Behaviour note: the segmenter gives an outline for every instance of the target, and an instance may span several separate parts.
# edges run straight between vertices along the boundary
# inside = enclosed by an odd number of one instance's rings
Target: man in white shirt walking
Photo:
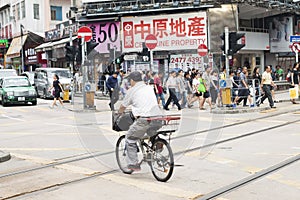
[[[270,66],[266,66],[265,68],[265,72],[262,75],[262,79],[261,86],[264,93],[264,95],[261,100],[262,103],[266,98],[268,98],[269,104],[271,108],[277,108],[274,105],[274,104],[271,91],[271,86],[275,87],[276,86],[273,81],[272,79],[271,72],[271,68]],[[259,104],[258,105],[259,107]]]

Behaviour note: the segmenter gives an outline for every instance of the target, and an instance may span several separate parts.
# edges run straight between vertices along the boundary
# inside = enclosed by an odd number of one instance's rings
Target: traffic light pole
[[[150,70],[153,70],[153,52],[151,48],[150,53]]]
[[[227,27],[224,28],[225,38],[225,61],[226,73],[226,77],[229,77],[229,59],[228,55],[229,45],[229,28]]]
[[[73,67],[73,62],[75,61],[71,61],[70,64],[71,71],[72,77],[72,85],[71,100],[71,105],[74,105],[74,99],[75,83],[74,76],[73,72],[74,74]],[[73,46],[73,42],[72,37],[73,31],[71,27],[70,30],[70,46]]]
[[[86,109],[87,107],[87,99],[85,87],[87,80],[87,66],[85,66],[85,57],[86,47],[86,43],[84,37],[82,37],[81,40],[82,56],[82,63],[81,63],[83,78],[83,85],[82,83],[83,87],[82,89],[83,93],[83,109]]]
[[[114,49],[113,54],[114,52],[113,56],[114,56],[113,60],[114,72],[116,72],[116,60],[115,62],[116,58],[116,46],[113,46],[113,51]]]

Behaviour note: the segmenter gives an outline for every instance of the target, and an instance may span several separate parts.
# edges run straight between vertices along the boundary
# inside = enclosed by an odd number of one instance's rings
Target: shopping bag
[[[289,91],[290,99],[294,99],[298,98],[298,92],[297,88],[290,88]]]

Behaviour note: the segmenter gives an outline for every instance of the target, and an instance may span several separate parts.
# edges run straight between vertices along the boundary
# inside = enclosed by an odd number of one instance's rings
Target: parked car
[[[26,76],[30,82],[32,86],[33,84],[34,86],[34,72],[29,72],[28,71],[21,73],[20,76]]]
[[[33,106],[37,104],[37,95],[35,89],[31,85],[27,77],[21,76],[12,76],[10,77],[4,77],[0,79],[0,99],[3,106],[10,104],[22,103],[26,103],[31,102]]]
[[[69,91],[71,90],[71,86],[72,78],[71,73],[69,69],[61,68],[36,68],[35,71],[34,78],[34,82],[35,88],[37,92],[37,95],[43,98],[53,98],[52,92],[48,90],[51,88],[53,81],[53,75],[56,74],[59,76],[59,80],[62,85],[64,89],[69,89]],[[71,92],[69,92],[69,97],[71,97]]]
[[[0,69],[0,78],[13,76],[17,76],[17,74],[16,70],[12,69]]]

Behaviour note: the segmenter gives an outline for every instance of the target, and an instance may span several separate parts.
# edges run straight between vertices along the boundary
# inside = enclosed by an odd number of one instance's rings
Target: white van
[[[60,83],[61,83],[64,89],[68,89],[71,90],[72,75],[69,69],[61,68],[36,68],[35,70],[34,79],[34,83],[37,93],[37,95],[43,98],[53,98],[52,93],[48,91],[51,87],[53,83],[53,76],[54,74],[58,75]],[[71,94],[71,93],[72,92],[68,93]]]
[[[15,69],[0,69],[0,78],[9,77],[13,76],[17,76],[17,73]]]

